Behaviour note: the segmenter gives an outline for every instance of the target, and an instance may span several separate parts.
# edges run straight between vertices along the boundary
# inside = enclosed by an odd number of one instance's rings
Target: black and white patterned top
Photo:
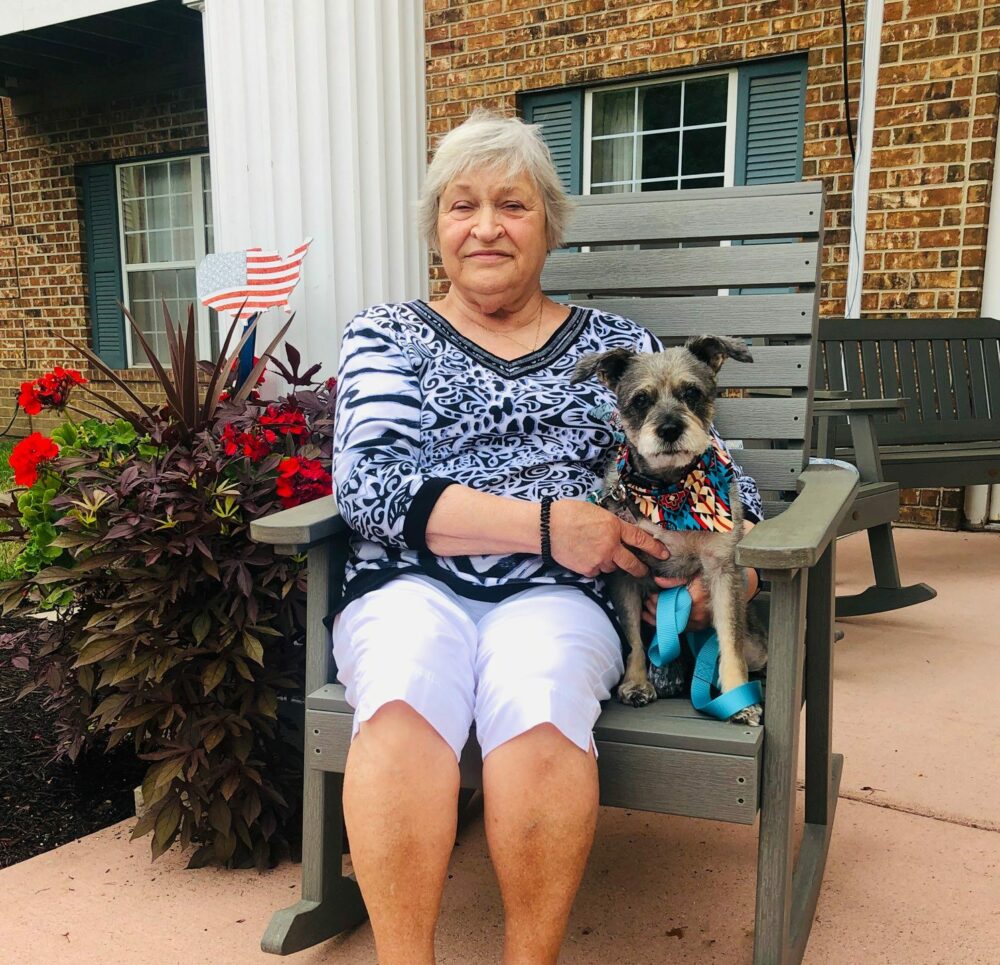
[[[643,327],[623,317],[576,306],[550,339],[536,351],[512,361],[501,359],[464,337],[443,317],[422,301],[375,305],[354,317],[345,329],[340,356],[333,461],[334,488],[340,514],[353,531],[341,606],[404,572],[419,572],[444,582],[462,596],[491,601],[541,583],[574,584],[607,608],[601,583],[557,566],[546,566],[539,555],[526,554],[437,557],[427,549],[425,531],[434,503],[448,485],[457,483],[494,494],[537,502],[544,495],[582,500],[598,486],[613,448],[611,430],[595,409],[614,400],[609,390],[596,380],[569,384],[576,363],[584,355],[621,346],[642,351],[660,351],[658,340]],[[753,480],[738,471],[748,519],[760,519],[760,498]]]

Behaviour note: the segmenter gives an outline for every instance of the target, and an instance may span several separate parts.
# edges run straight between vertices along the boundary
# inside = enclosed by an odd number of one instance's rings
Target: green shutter
[[[807,60],[803,56],[743,65],[739,71],[737,112],[735,184],[756,184],[798,181],[802,175]]]
[[[119,236],[119,222],[115,165],[108,164],[82,168],[83,203],[87,257],[88,288],[93,350],[112,368],[127,368],[124,316],[118,304],[123,299],[122,270]]]
[[[541,131],[565,190],[570,194],[579,195],[582,190],[583,90],[576,88],[544,93],[525,94],[521,101],[522,115],[527,123],[541,124]]]
[[[739,68],[737,104],[735,184],[746,185],[789,182],[801,180],[804,133],[807,57],[797,57],[746,64]],[[793,290],[788,288],[735,289],[736,294],[784,294]],[[741,242],[745,244],[786,243],[794,239],[784,238]]]

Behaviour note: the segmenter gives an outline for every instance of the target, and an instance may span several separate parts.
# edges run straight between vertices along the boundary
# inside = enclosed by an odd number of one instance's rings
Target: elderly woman
[[[538,130],[515,119],[479,113],[444,137],[428,170],[420,214],[427,240],[439,252],[451,289],[438,301],[375,305],[353,318],[342,345],[334,454],[335,485],[340,513],[355,532],[341,611],[334,622],[333,643],[339,678],[356,713],[345,777],[344,804],[354,869],[369,911],[380,963],[430,963],[444,880],[455,837],[460,755],[473,723],[482,752],[486,835],[505,910],[505,962],[555,962],[592,841],[599,799],[592,725],[623,672],[620,642],[599,578],[618,567],[640,576],[646,569],[632,549],[663,555],[662,546],[638,529],[584,499],[598,484],[612,436],[594,409],[612,398],[596,381],[570,385],[574,364],[585,354],[621,346],[645,352],[659,347],[647,331],[625,318],[550,301],[540,289],[546,253],[559,245],[570,207]],[[708,620],[703,598],[695,585],[694,623]]]

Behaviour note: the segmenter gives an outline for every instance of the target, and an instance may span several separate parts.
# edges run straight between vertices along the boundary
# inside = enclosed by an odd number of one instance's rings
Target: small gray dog
[[[683,346],[649,354],[621,348],[586,356],[578,362],[571,381],[575,383],[596,376],[616,394],[619,419],[624,440],[606,475],[601,505],[651,533],[671,551],[666,561],[638,552],[651,571],[640,579],[618,569],[608,576],[608,587],[630,649],[626,671],[618,690],[619,701],[637,707],[657,699],[649,678],[641,634],[641,617],[645,595],[657,589],[653,575],[690,579],[700,575],[708,591],[720,650],[720,683],[724,693],[748,681],[748,668],[758,670],[767,662],[763,637],[748,630],[744,580],[734,556],[743,528],[742,504],[724,452],[717,447],[711,432],[717,388],[717,374],[726,359],[753,362],[746,343],[739,339],[704,334],[690,339]],[[668,529],[680,504],[693,507],[708,528]],[[736,723],[760,724],[763,709],[754,704],[730,718]],[[719,494],[711,486],[711,479],[726,479],[725,492]],[[700,489],[690,499],[692,485]]]

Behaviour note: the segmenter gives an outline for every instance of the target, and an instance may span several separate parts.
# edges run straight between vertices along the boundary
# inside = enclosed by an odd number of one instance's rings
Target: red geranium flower
[[[303,413],[296,407],[289,405],[279,405],[273,404],[268,406],[264,413],[260,415],[258,420],[261,426],[269,427],[284,436],[290,435],[296,437],[307,435],[309,430]]]
[[[88,382],[78,370],[56,366],[53,371],[34,380],[21,383],[18,403],[27,415],[36,415],[44,408],[61,408],[67,403],[70,391],[74,385],[79,385]]]
[[[242,450],[244,456],[255,462],[259,461],[268,455],[271,450],[271,446],[277,437],[271,432],[258,433],[254,432],[240,432],[234,429],[231,423],[224,428],[221,439],[226,455],[233,456]]]
[[[8,461],[15,474],[15,481],[17,485],[29,487],[35,483],[38,477],[38,468],[41,464],[49,461],[57,457],[59,453],[59,448],[52,439],[35,432],[30,435],[15,446],[9,457]]]
[[[330,494],[332,490],[332,478],[320,460],[301,457],[289,457],[282,460],[279,466],[279,474],[276,485],[276,491],[286,509]]]

